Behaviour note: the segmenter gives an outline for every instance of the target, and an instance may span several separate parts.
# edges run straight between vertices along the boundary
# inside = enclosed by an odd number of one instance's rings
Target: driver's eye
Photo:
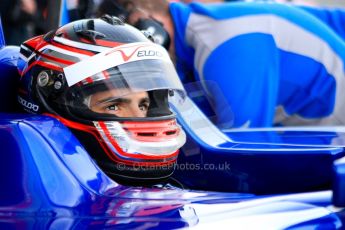
[[[143,105],[139,105],[139,109],[142,111],[147,111],[149,106],[149,104],[141,104]]]
[[[114,104],[112,105],[108,106],[107,105],[106,110],[116,111],[120,109],[119,108],[118,105]]]

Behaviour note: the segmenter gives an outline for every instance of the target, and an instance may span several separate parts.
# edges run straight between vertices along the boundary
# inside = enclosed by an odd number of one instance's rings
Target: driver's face
[[[148,108],[150,103],[148,93],[144,91],[142,92],[138,92],[119,97],[119,91],[114,89],[107,91],[99,92],[92,95],[90,99],[90,109],[95,112],[100,113],[114,114],[119,117],[146,117]]]

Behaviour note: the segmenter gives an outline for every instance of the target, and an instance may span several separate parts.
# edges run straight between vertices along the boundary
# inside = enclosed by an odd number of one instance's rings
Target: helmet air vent
[[[96,44],[96,39],[106,38],[105,37],[107,36],[102,33],[92,30],[80,30],[76,31],[77,34],[84,37],[85,38],[91,41],[95,44]]]
[[[112,16],[106,14],[100,17],[102,18],[99,18],[106,22],[112,25],[124,25],[124,23],[120,18]]]

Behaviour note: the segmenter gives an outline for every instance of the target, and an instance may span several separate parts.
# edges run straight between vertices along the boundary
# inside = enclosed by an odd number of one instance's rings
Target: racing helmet
[[[38,114],[42,113],[56,118],[69,127],[104,172],[116,180],[155,181],[169,177],[174,169],[180,147],[185,143],[185,133],[177,123],[175,117],[169,106],[169,98],[179,95],[179,100],[183,100],[185,92],[167,52],[163,47],[155,44],[141,32],[133,27],[124,23],[118,18],[105,15],[100,18],[79,20],[65,25],[44,35],[33,38],[25,42],[21,46],[18,67],[21,76],[18,100],[23,109],[28,112]],[[134,112],[125,109],[130,105]]]

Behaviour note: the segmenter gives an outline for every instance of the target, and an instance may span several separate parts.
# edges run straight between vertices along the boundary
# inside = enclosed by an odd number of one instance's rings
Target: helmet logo
[[[141,50],[143,51],[139,51],[137,54],[138,57],[153,56],[162,57],[163,55],[160,51],[150,50]]]
[[[76,63],[63,68],[66,79],[68,86],[71,86],[89,77],[112,67],[122,65],[122,64],[141,60],[152,59],[156,59],[160,60],[164,62],[171,63],[171,60],[168,53],[162,46],[149,42],[140,42],[136,43],[133,43],[121,45],[106,51],[100,53]]]
[[[120,52],[122,57],[123,61],[127,62],[136,52],[136,50],[137,52],[139,48],[144,47],[146,46],[137,46],[139,47],[135,47],[134,51],[133,51],[128,55],[125,54],[124,50],[122,50],[118,48],[109,52],[104,55],[107,56],[114,53],[115,52]]]
[[[21,97],[19,95],[18,98],[18,102],[28,110],[30,111],[37,112],[39,110],[39,106],[30,102],[29,102]]]

